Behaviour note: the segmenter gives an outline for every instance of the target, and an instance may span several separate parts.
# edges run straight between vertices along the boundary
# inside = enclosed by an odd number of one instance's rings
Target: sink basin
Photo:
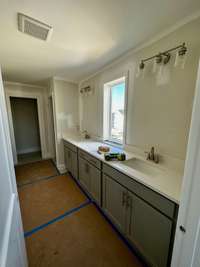
[[[158,168],[155,163],[155,166],[153,165],[154,163],[150,163],[146,161],[137,158],[133,158],[122,162],[122,164],[127,166],[138,171],[147,175],[155,177],[156,176],[163,174],[163,171]]]

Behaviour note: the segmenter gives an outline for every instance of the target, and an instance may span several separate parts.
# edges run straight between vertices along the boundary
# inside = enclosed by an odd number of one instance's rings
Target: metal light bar
[[[146,62],[155,58],[159,56],[159,55],[163,56],[161,55],[165,55],[173,51],[177,50],[181,48],[183,48],[185,52],[187,51],[187,47],[186,47],[185,43],[184,43],[180,45],[165,51],[157,54],[148,58],[142,59],[141,62]]]

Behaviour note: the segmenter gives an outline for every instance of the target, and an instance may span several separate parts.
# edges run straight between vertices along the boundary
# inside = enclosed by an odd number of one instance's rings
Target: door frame
[[[0,256],[0,266],[4,267],[8,266],[9,262],[15,262],[15,267],[28,267],[27,255],[25,246],[23,226],[21,220],[21,214],[19,206],[19,199],[17,189],[13,160],[12,152],[11,147],[11,140],[9,130],[8,115],[6,105],[5,93],[2,80],[1,71],[0,67],[0,129],[3,134],[1,140],[2,143],[1,150],[4,154],[7,164],[5,165],[5,169],[7,174],[6,179],[9,185],[10,191],[7,195],[7,201],[8,206],[5,226],[4,231],[4,235],[2,241],[2,248]],[[3,225],[0,226],[3,227]]]
[[[49,113],[51,117],[50,118],[49,122],[52,132],[51,130],[50,143],[54,144],[51,147],[51,153],[53,157],[52,161],[56,164],[56,139],[55,130],[56,132],[55,126],[56,128],[55,122],[54,109],[55,109],[54,105],[54,101],[52,93],[48,98],[48,104],[50,113]]]
[[[172,258],[172,262],[171,267],[193,267],[197,266],[197,256],[198,258],[197,252],[200,247],[200,213],[199,208],[200,196],[199,192],[200,186],[200,175],[199,177],[200,169],[200,114],[200,61],[199,66],[197,77],[196,88],[192,116],[189,138],[186,157],[185,167],[182,187],[180,204],[175,239],[174,248]],[[180,226],[184,227],[185,232],[180,229]]]
[[[42,158],[45,158],[46,152],[45,134],[44,127],[44,116],[42,106],[42,97],[40,94],[34,93],[22,92],[11,90],[6,90],[6,100],[7,108],[9,123],[10,133],[12,148],[14,164],[16,165],[18,163],[16,145],[14,131],[12,114],[11,107],[10,98],[12,97],[27,98],[32,99],[36,99],[37,103],[38,120],[39,124],[39,132],[40,136],[41,150]]]

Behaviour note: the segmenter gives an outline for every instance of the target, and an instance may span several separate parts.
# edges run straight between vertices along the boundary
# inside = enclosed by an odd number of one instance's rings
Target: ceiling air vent
[[[20,31],[27,34],[39,39],[44,40],[48,40],[52,31],[52,27],[35,19],[32,18],[20,13],[18,13],[18,27],[19,31]]]

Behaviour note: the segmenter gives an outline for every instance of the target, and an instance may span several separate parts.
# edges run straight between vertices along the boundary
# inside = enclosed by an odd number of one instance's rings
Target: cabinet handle
[[[185,226],[180,225],[179,228],[181,232],[185,233],[186,231],[187,230],[183,227]]]
[[[133,213],[132,206],[132,202],[133,200],[131,196],[128,196],[128,199],[126,208],[129,209],[130,213],[130,218],[128,228],[129,234],[131,237],[132,231],[132,211]]]
[[[127,200],[127,194],[124,190],[122,194],[122,206],[124,206]]]
[[[88,172],[87,167],[87,163],[85,163],[84,167],[85,165],[85,172],[87,173]]]
[[[131,209],[132,205],[132,200],[131,195],[130,197],[127,193],[126,206],[127,210],[130,206]]]
[[[86,162],[85,164],[85,172],[88,173],[89,173],[89,166]]]

